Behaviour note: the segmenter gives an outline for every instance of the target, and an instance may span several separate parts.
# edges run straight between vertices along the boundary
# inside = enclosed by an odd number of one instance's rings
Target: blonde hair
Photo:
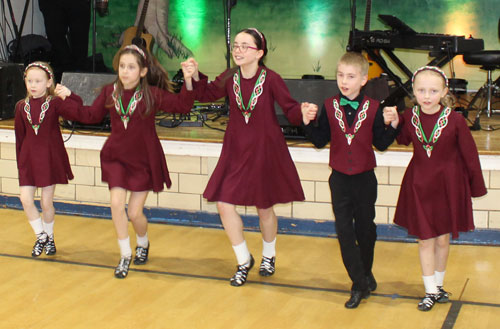
[[[447,88],[447,94],[443,97],[441,99],[439,103],[445,107],[449,107],[452,108],[455,106],[456,100],[455,96],[451,93],[449,88],[447,84],[448,84],[448,81],[445,74],[441,70],[437,70],[431,69],[425,67],[417,70],[414,74],[412,78],[412,84],[413,86],[413,82],[418,75],[423,72],[428,72],[428,73],[436,76],[441,78],[443,82],[443,88]],[[413,97],[413,101],[416,105],[417,103],[416,99],[417,98]]]
[[[337,64],[337,65],[342,64],[356,66],[360,69],[361,73],[363,76],[368,75],[369,66],[369,62],[368,61],[361,53],[355,52],[346,52],[339,60]]]
[[[26,79],[26,76],[29,70],[36,68],[45,72],[46,75],[48,80],[52,80],[51,86],[47,89],[47,96],[52,95],[50,96],[54,96],[55,94],[54,73],[53,69],[52,68],[48,63],[40,61],[36,61],[34,62],[29,64],[26,68],[24,74],[24,79]],[[27,92],[26,97],[30,97],[30,93],[28,89]]]

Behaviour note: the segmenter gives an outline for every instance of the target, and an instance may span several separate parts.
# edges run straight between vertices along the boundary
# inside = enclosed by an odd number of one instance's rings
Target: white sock
[[[137,246],[145,248],[147,248],[149,245],[148,235],[146,231],[146,234],[144,236],[140,237],[140,236],[136,234],[136,236]]]
[[[33,230],[36,235],[38,235],[44,232],[44,230],[41,218],[37,218],[37,219],[30,221],[29,222],[29,223],[32,227]]]
[[[120,252],[122,257],[131,257],[132,253],[132,251],[130,245],[130,239],[128,236],[127,238],[122,240],[118,239],[119,249],[120,247]]]
[[[429,276],[422,276],[424,282],[425,290],[426,293],[435,294],[439,293],[438,292],[437,286],[436,283],[435,275],[431,275]]]
[[[234,251],[237,258],[238,265],[240,265],[247,264],[250,260],[250,253],[247,246],[245,239],[241,244],[234,246],[232,246]]]
[[[52,223],[41,222],[43,223],[43,227],[44,231],[48,234],[49,237],[52,237],[54,234],[54,225],[55,221],[50,222]]]
[[[444,278],[445,274],[446,271],[441,272],[437,271],[435,271],[435,274],[436,286],[441,287],[443,287]]]
[[[266,242],[263,238],[263,249],[262,253],[264,257],[271,258],[276,256],[276,248],[275,250],[276,242],[276,237],[273,241],[269,242]]]

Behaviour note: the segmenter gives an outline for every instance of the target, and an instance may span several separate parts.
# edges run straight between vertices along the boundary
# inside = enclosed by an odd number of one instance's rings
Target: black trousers
[[[375,242],[377,238],[376,227],[374,222],[375,216],[375,204],[377,197],[377,180],[374,171],[372,170],[356,175],[346,175],[334,170],[333,170],[329,180],[331,192],[333,210],[335,217],[335,224],[344,265],[353,283],[350,290],[363,290],[367,289],[367,285],[366,276],[371,274],[373,262]]]
[[[89,32],[91,13],[90,0],[39,0],[39,6],[44,18],[44,23],[46,31],[47,37],[52,46],[52,57],[51,64],[55,72],[57,81],[59,81],[63,71],[86,71],[88,54]]]

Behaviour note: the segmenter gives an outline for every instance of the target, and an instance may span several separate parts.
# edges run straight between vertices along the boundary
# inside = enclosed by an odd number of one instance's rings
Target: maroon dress
[[[462,115],[452,110],[449,115],[447,123],[436,142],[429,145],[433,146],[430,158],[417,136],[416,128],[412,121],[413,114],[411,109],[407,109],[403,116],[401,132],[397,138],[398,143],[408,145],[413,142],[413,156],[404,176],[397,205],[394,222],[398,225],[405,227],[410,235],[414,235],[423,240],[436,237],[444,234],[451,233],[453,238],[457,238],[459,232],[466,232],[474,229],[471,197],[477,197],[487,194],[476,146],[468,127]],[[421,112],[419,116],[422,128],[426,136],[430,136],[442,110],[435,114],[429,115]]]
[[[112,130],[101,151],[101,161],[102,181],[107,182],[110,188],[119,187],[132,191],[145,191],[152,190],[156,192],[163,190],[164,183],[170,189],[171,183],[163,150],[156,132],[155,123],[155,111],[160,111],[180,113],[187,113],[191,111],[194,100],[194,95],[192,91],[187,91],[184,86],[179,94],[174,94],[155,87],[150,87],[154,101],[153,111],[148,115],[143,114],[146,108],[144,98],[137,103],[137,107],[131,116],[126,130],[120,116],[115,108],[111,95],[113,91],[113,83],[104,87],[91,106],[83,106],[73,112],[74,116],[73,120],[85,123],[99,123],[109,113],[111,121]],[[124,90],[122,101],[125,110],[136,90]]]
[[[304,195],[296,169],[289,153],[287,145],[276,116],[274,105],[275,101],[279,104],[291,124],[299,125],[302,120],[300,104],[292,98],[282,78],[272,70],[265,68],[266,74],[263,90],[247,123],[236,102],[236,98],[233,88],[233,75],[224,72],[213,82],[200,89],[199,100],[207,102],[216,100],[229,95],[230,105],[229,120],[225,134],[220,158],[203,194],[208,201],[221,201],[236,205],[255,206],[262,208],[268,208],[278,203],[285,203],[304,200]],[[254,77],[250,79],[240,78],[243,104],[247,105],[262,67],[260,67]]]
[[[42,122],[36,135],[32,125],[39,125],[40,121],[41,108],[46,99],[45,97],[34,99],[30,97],[29,104],[29,112],[33,122],[30,124],[27,117],[28,113],[25,110],[25,101],[23,100],[17,103],[15,111],[15,124],[16,152],[20,186],[29,186],[44,187],[56,184],[67,184],[73,177],[68,157],[61,134],[59,123],[59,117],[62,116],[68,118],[69,114],[67,111],[69,107],[82,103],[81,99],[76,95],[68,97],[64,102],[61,98],[52,96]]]

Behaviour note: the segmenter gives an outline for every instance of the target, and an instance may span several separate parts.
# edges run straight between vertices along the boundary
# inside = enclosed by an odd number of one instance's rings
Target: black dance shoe
[[[250,262],[247,264],[239,265],[237,266],[237,270],[236,272],[230,280],[230,284],[233,286],[242,286],[246,282],[249,270],[253,267],[254,263],[254,259],[252,255],[250,255]]]
[[[47,255],[55,255],[56,253],[56,248],[54,238],[54,236],[53,235],[48,237],[48,240],[44,247],[46,256]]]
[[[452,294],[444,290],[442,286],[439,286],[437,287],[439,292],[437,298],[436,297],[436,302],[441,303],[445,303],[449,302],[449,296]]]
[[[375,279],[373,274],[370,274],[370,275],[366,277],[368,286],[368,288],[370,291],[371,292],[375,291],[377,288],[377,283]]]
[[[267,277],[273,275],[275,272],[275,257],[270,258],[263,256],[262,259],[259,270],[259,275]]]
[[[349,309],[357,308],[359,305],[362,299],[364,299],[368,298],[370,294],[370,291],[371,290],[367,289],[363,291],[353,290],[351,292],[351,296],[349,300],[345,303],[345,307]]]
[[[32,257],[37,257],[41,255],[44,249],[44,248],[48,241],[48,236],[44,231],[43,233],[37,234],[37,240],[36,240],[32,250]]]
[[[131,261],[131,257],[123,257],[123,255],[120,259],[119,263],[115,269],[114,273],[115,277],[121,279],[125,278],[128,274],[129,269]]]
[[[139,246],[137,246],[135,251],[136,253],[133,261],[135,265],[141,265],[146,264],[146,263],[148,260],[148,256],[150,245],[149,241],[148,243],[148,245],[146,248]]]
[[[426,293],[425,297],[419,302],[418,306],[418,310],[426,312],[432,309],[436,301],[439,294]]]

